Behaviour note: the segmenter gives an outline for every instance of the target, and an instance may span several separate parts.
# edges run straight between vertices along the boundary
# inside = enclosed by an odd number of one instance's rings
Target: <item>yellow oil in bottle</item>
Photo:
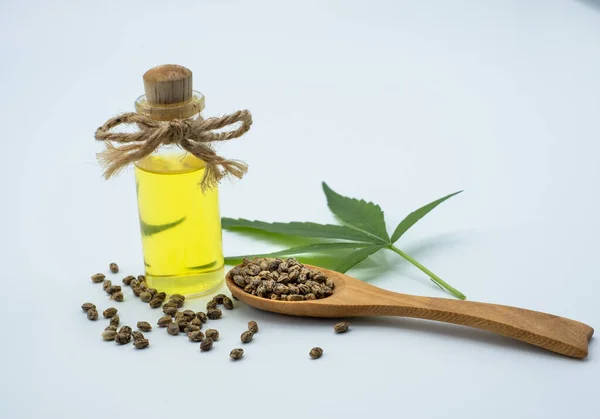
[[[194,156],[186,153],[174,153],[170,154],[156,154],[136,162],[135,171],[139,215],[144,259],[147,281],[150,286],[170,294],[196,295],[210,291],[220,285],[224,278],[223,271],[222,237],[219,208],[218,192],[216,188],[203,192],[199,186],[205,170],[204,162]]]

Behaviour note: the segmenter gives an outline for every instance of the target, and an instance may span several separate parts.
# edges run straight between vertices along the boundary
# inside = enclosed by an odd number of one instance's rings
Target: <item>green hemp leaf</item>
[[[246,257],[289,257],[304,254],[327,254],[334,250],[347,249],[353,250],[338,261],[334,269],[342,274],[381,249],[388,249],[398,254],[426,274],[432,282],[459,299],[466,299],[465,295],[451,286],[412,257],[394,245],[403,234],[438,205],[463,191],[455,192],[432,202],[408,214],[398,225],[390,238],[386,225],[383,212],[379,206],[371,202],[343,196],[332,190],[324,181],[322,185],[327,201],[328,207],[343,225],[322,224],[307,222],[272,223],[222,217],[222,226],[224,230],[246,232],[257,231],[286,236],[295,236],[337,240],[294,247],[271,253],[225,257],[226,263],[235,263]]]

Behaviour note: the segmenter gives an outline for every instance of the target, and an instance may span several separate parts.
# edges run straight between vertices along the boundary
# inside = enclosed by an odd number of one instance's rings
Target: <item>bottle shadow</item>
[[[483,347],[494,347],[518,351],[538,356],[567,359],[575,360],[585,362],[589,359],[589,356],[583,360],[564,356],[515,339],[490,332],[469,327],[425,320],[406,318],[357,318],[350,321],[356,326],[378,329],[398,329],[422,334],[439,336],[445,339],[449,339],[463,341]],[[594,338],[590,342],[589,352],[592,352],[591,348]],[[393,331],[398,334],[398,330]]]
[[[598,12],[600,12],[600,0],[576,0],[577,2],[585,5],[588,6]]]

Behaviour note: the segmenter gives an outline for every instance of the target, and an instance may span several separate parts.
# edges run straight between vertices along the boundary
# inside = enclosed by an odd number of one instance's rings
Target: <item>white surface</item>
[[[195,88],[207,95],[207,115],[218,115],[241,108],[251,108],[256,123],[248,136],[219,148],[223,155],[247,159],[252,169],[244,181],[222,185],[222,215],[277,221],[304,220],[331,222],[319,183],[324,180],[340,193],[370,199],[384,207],[390,230],[414,208],[460,188],[466,190],[431,213],[397,244],[474,300],[532,308],[599,325],[598,192],[598,110],[600,106],[600,8],[596,1],[314,1],[292,2],[178,1],[80,2],[4,0],[0,5],[0,114],[3,155],[2,180],[3,329],[0,347],[0,418],[251,417],[563,418],[600,416],[597,403],[600,349],[593,338],[586,361],[573,360],[494,335],[449,325],[394,318],[354,320],[351,334],[333,335],[332,321],[290,318],[257,311],[241,304],[216,324],[223,338],[211,353],[199,353],[197,345],[156,330],[148,334],[152,347],[144,352],[100,341],[105,321],[89,322],[78,306],[89,300],[106,309],[110,301],[87,278],[115,259],[125,274],[142,272],[132,173],[105,183],[93,154],[102,148],[93,139],[94,129],[118,111],[129,111],[143,89],[141,74],[153,65],[174,62],[194,70]],[[350,273],[387,289],[423,295],[447,296],[393,253],[379,254]],[[227,359],[249,319],[256,319],[262,328],[239,363]],[[274,249],[278,246],[224,233],[226,254]],[[118,305],[125,323],[158,318],[126,291],[126,302]],[[324,358],[310,362],[307,351],[315,345],[324,347]],[[204,305],[204,300],[189,305],[196,310]]]

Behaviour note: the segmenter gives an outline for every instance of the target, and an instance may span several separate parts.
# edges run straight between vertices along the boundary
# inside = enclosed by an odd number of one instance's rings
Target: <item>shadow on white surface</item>
[[[575,0],[578,2],[587,6],[588,6],[598,12],[600,12],[600,0]]]
[[[353,320],[353,324],[378,329],[389,329],[390,333],[411,332],[426,335],[434,335],[454,340],[460,340],[472,345],[476,345],[483,348],[492,347],[495,349],[502,349],[518,351],[538,356],[551,357],[562,359],[571,359],[575,362],[591,362],[590,356],[582,360],[566,357],[532,345],[510,338],[493,333],[468,327],[425,320],[406,318],[362,318]],[[593,337],[590,343],[589,353],[593,353],[592,343],[595,341]]]
[[[592,336],[589,345],[589,356],[583,360],[566,357],[524,342],[490,332],[464,326],[426,320],[398,317],[360,317],[346,319],[352,324],[350,333],[358,333],[358,329],[368,339],[369,331],[375,334],[405,334],[407,343],[413,344],[418,340],[424,345],[442,346],[445,341],[452,341],[453,345],[460,343],[477,346],[484,350],[491,350],[495,353],[505,351],[520,352],[526,355],[559,360],[569,360],[575,362],[594,362],[593,356],[595,349],[595,340]],[[288,327],[314,329],[315,327],[326,326],[328,330],[334,323],[342,319],[312,318],[292,317],[274,313],[269,313],[272,317],[268,320],[272,322],[284,324]],[[251,307],[250,310],[258,310]]]

